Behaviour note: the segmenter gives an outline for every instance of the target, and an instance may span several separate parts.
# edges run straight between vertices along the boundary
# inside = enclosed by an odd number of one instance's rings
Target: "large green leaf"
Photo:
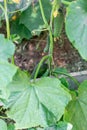
[[[6,62],[0,61],[0,92],[1,90],[0,97],[2,98],[6,98],[7,96],[5,95],[9,95],[6,93],[8,93],[8,89],[6,87],[12,80],[12,79],[15,74],[17,70],[17,67],[11,64]]]
[[[68,8],[66,18],[66,32],[70,41],[71,41],[74,47],[78,50],[80,54],[83,58],[83,59],[87,60],[87,10],[86,1],[84,0],[79,0],[72,2]]]
[[[38,3],[36,3],[34,7],[32,5],[28,7],[28,9],[22,13],[20,21],[20,23],[24,24],[34,35],[37,35],[41,32],[36,31],[34,31],[38,29],[39,30],[43,28],[44,26],[45,28],[41,13],[40,8]],[[42,3],[44,10],[45,15],[47,20],[49,21],[50,17],[51,9],[51,4],[50,0],[43,0]]]
[[[25,79],[25,83],[19,81],[20,82],[20,86],[18,82],[18,81],[13,83],[8,87],[9,89],[12,93],[10,97],[9,98],[9,102],[7,105],[7,109],[8,107],[10,108],[7,113],[8,117],[14,119],[14,121],[17,123],[15,124],[17,129],[29,128],[39,126],[39,125],[45,127],[51,124],[56,123],[56,121],[58,121],[64,113],[65,106],[66,106],[71,99],[71,97],[69,93],[65,88],[61,87],[61,84],[59,80],[55,78],[54,79],[47,77],[48,78],[43,78],[39,79],[34,83],[32,82],[30,83]],[[22,74],[20,78],[20,79],[23,79],[24,77],[22,78],[23,74]],[[19,89],[18,87],[17,86],[19,86]],[[16,88],[15,87],[16,85]],[[17,89],[18,88],[18,90]]]
[[[15,45],[12,43],[13,42],[9,40],[4,38],[4,35],[0,34],[0,60],[5,60],[5,61],[9,59],[7,58],[11,58],[14,53],[15,49]]]
[[[7,125],[1,118],[0,121],[0,130],[7,130]]]
[[[73,129],[71,130],[86,130],[87,128],[87,81],[84,81],[80,86],[78,92],[78,97],[72,101],[71,101],[67,107],[65,115],[65,120],[71,123],[72,125],[73,123]]]

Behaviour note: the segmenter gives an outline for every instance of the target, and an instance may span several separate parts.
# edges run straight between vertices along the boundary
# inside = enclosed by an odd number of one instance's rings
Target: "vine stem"
[[[50,43],[49,50],[49,54],[51,58],[50,63],[50,65],[49,64],[50,68],[51,68],[51,66],[50,66],[51,64],[51,63],[53,59],[52,56],[53,58],[53,41],[52,30],[48,23],[48,22],[45,16],[42,4],[41,0],[39,0],[39,3],[42,16],[44,22],[47,29],[48,29],[50,38]]]
[[[53,52],[53,41],[52,30],[48,23],[44,13],[44,10],[43,9],[41,0],[39,0],[40,9],[41,11],[42,17],[47,29],[48,29],[50,37],[50,42],[49,53],[51,56],[52,58]]]
[[[52,11],[51,11],[50,24],[51,30],[52,28],[53,18],[53,14],[55,10],[55,7],[57,3],[55,2],[58,0],[54,0],[52,4],[53,4]]]
[[[53,41],[52,30],[50,26],[49,28],[49,32],[50,40],[49,53],[50,56],[53,57]]]
[[[42,64],[46,59],[51,58],[49,57],[51,56],[47,55],[43,57],[39,63],[34,76],[34,83],[36,79],[40,68]]]
[[[10,39],[10,27],[8,15],[7,4],[7,0],[4,0],[4,10],[6,23],[7,36],[8,39]]]

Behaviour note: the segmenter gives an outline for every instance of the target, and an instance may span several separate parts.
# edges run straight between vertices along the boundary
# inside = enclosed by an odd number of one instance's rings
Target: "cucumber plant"
[[[38,3],[35,4],[35,8],[32,9],[31,6],[23,11],[20,15],[19,24],[24,25],[30,32],[39,29],[39,30],[46,29],[49,35],[49,39],[48,54],[42,58],[35,70],[33,76],[23,71],[15,65],[13,56],[15,52],[15,46],[10,38],[10,26],[8,8],[8,2],[12,2],[11,1],[3,0],[1,6],[5,16],[7,33],[7,38],[5,38],[3,34],[0,34],[0,72],[0,130],[14,130],[19,129],[36,130],[40,129],[45,130],[87,130],[87,114],[86,110],[87,106],[87,80],[80,84],[79,84],[77,80],[72,77],[65,71],[53,68],[53,52],[54,36],[57,37],[60,35],[61,29],[61,14],[59,10],[62,3],[67,5],[65,20],[66,32],[69,38],[72,43],[78,50],[85,60],[87,55],[84,53],[86,50],[85,44],[86,36],[86,10],[87,12],[86,2],[83,0],[71,1],[73,2],[62,0],[54,0],[52,3],[48,0],[38,0]],[[63,74],[70,77],[78,86],[77,90],[72,91],[68,89],[64,80],[57,77],[58,74]],[[40,69],[44,62],[47,63],[48,67],[47,72],[41,77],[37,78]],[[30,24],[25,21],[26,17],[31,19],[33,15],[35,18],[31,23],[35,22],[35,20],[40,19],[39,23],[30,28]],[[20,4],[20,1],[16,0],[13,0],[17,5]],[[47,4],[50,10],[50,11],[46,9]],[[75,33],[79,31],[79,35]],[[80,22],[80,19],[85,20]],[[46,15],[47,11],[49,13]],[[62,20],[64,20],[64,15]],[[57,24],[58,21],[58,26]]]

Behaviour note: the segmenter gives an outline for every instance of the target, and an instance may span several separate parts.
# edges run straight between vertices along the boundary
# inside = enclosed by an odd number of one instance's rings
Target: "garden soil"
[[[47,54],[48,53],[44,52],[44,48],[46,47],[46,34],[45,36],[44,34],[39,37],[35,37],[31,39],[28,41],[25,40],[21,43],[23,44],[17,45],[17,50],[14,57],[15,57],[15,64],[20,67],[20,68],[24,70],[29,70],[27,71],[32,72],[34,68],[39,62],[43,56]],[[65,35],[64,33],[59,40],[58,38],[54,44],[54,51],[53,55],[54,59],[54,63],[55,67],[63,67],[67,69],[69,73],[70,72],[76,72],[84,70],[87,70],[87,63],[86,61],[82,59],[77,50],[75,50],[75,49],[71,44]]]
[[[47,39],[47,34],[46,32],[42,34],[38,37],[33,37],[32,39],[28,40],[23,40],[20,44],[16,44],[16,51],[14,56],[15,62],[15,64],[21,68],[22,70],[26,70],[30,72],[32,72],[34,68],[39,62],[43,56],[47,54],[48,53],[44,52],[44,48],[46,47]],[[69,41],[66,35],[65,34],[64,30],[63,30],[60,38],[55,41],[54,44],[54,51],[53,55],[54,59],[54,66],[57,67],[63,67],[67,69],[69,73],[70,72],[77,72],[85,70],[87,70],[87,61],[83,60],[76,49],[75,49]],[[5,25],[4,23],[4,25],[1,29],[0,27],[0,33],[5,34],[6,34]]]

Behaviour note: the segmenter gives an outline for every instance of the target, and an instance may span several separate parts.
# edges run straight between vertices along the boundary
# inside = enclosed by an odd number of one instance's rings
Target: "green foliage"
[[[52,72],[52,73],[56,73],[58,75],[64,74],[68,74],[67,70],[65,68],[61,67],[57,67],[53,69]]]
[[[11,82],[13,77],[15,74],[17,70],[17,67],[9,63],[2,61],[0,61],[0,89],[1,93],[0,98],[5,98],[5,100],[7,96],[8,98],[8,90],[6,86]]]
[[[19,21],[18,17],[16,21],[12,21],[11,24],[11,34],[15,34],[19,36],[20,37],[19,42],[20,42],[24,39],[29,39],[33,36],[32,35],[29,29],[26,28],[24,24],[20,24]]]
[[[7,125],[1,118],[0,121],[0,130],[7,130]]]
[[[11,122],[9,125],[8,123],[7,130],[15,130],[15,128],[13,124]]]
[[[74,98],[69,104],[66,109],[65,118],[65,120],[71,123],[72,125],[73,123],[73,129],[71,130],[86,130],[87,128],[87,81],[84,81],[80,86],[78,90],[78,95],[79,96],[75,97]]]
[[[66,23],[66,32],[68,36],[69,39],[73,45],[79,52],[80,54],[83,58],[83,59],[87,60],[87,52],[86,54],[87,50],[87,42],[86,44],[87,38],[87,14],[86,1],[82,0],[78,0],[73,2],[72,2],[68,8],[67,10]]]
[[[69,84],[66,78],[62,77],[61,76],[60,80],[63,85],[67,88],[69,88]]]
[[[34,83],[27,82],[27,80],[28,79],[24,78],[25,80],[24,85],[22,83],[21,84],[19,79],[19,82],[15,82],[11,83],[8,87],[12,93],[10,97],[9,98],[8,102],[7,107],[10,108],[7,112],[8,117],[15,120],[16,122],[15,126],[16,126],[17,129],[29,128],[38,126],[45,127],[49,125],[53,124],[60,119],[64,112],[65,107],[67,104],[71,99],[71,97],[69,93],[66,89],[61,87],[61,84],[59,80],[55,78],[54,77],[53,82],[51,78],[41,78],[39,79]],[[22,78],[23,80],[23,77],[21,77]],[[20,84],[20,86],[18,85]],[[34,116],[35,114],[35,118]]]
[[[41,76],[45,76],[43,75],[47,72],[48,66],[48,64],[44,63],[43,63],[40,68],[39,71],[38,76],[37,74],[37,78],[40,78]],[[32,73],[31,78],[34,78],[34,76],[36,72],[38,65],[39,64],[37,64],[34,69]],[[49,74],[49,73],[48,72],[48,74]],[[47,76],[48,76],[48,75],[47,74]]]
[[[17,70],[17,67],[12,64],[8,63],[8,58],[11,58],[14,53],[15,49],[15,47],[13,43],[9,40],[5,39],[3,35],[0,35],[0,41],[1,39],[0,44],[1,44],[0,55],[0,89],[1,93],[0,98],[4,98],[8,97],[8,89],[6,87],[12,80],[12,79],[15,74]]]
[[[8,2],[8,9],[9,13],[13,14],[11,13],[18,10],[21,11],[21,12],[25,10],[31,5],[32,1],[33,0],[24,0],[26,1],[22,0],[20,1],[18,2],[20,3],[13,2],[15,1],[11,2]]]
[[[15,45],[9,40],[4,38],[4,35],[0,34],[0,62],[2,60],[7,61],[9,59],[7,58],[12,58],[13,55],[15,50]]]
[[[78,82],[72,77],[67,73],[66,69],[58,68],[52,69],[53,49],[53,33],[55,37],[59,37],[63,26],[63,21],[64,19],[63,14],[57,16],[55,20],[54,16],[54,12],[57,7],[59,11],[62,2],[68,6],[66,12],[67,12],[65,24],[66,26],[66,32],[69,38],[73,45],[79,52],[83,58],[87,60],[87,53],[86,55],[87,48],[86,44],[87,38],[86,39],[87,30],[86,32],[87,26],[87,9],[85,0],[79,0],[71,2],[73,0],[54,0],[53,4],[48,0],[40,0],[32,6],[31,3],[33,1],[29,0],[28,2],[22,1],[18,4],[14,3],[7,3],[8,1],[5,0],[4,3],[6,2],[5,7],[1,1],[1,7],[4,11],[0,11],[5,14],[6,25],[7,29],[8,37],[4,39],[4,35],[0,34],[0,107],[1,111],[0,115],[0,130],[13,130],[17,129],[40,130],[51,130],[49,129],[58,130],[87,130],[87,81],[84,81],[78,88],[78,90],[71,91],[67,89],[70,86],[64,77],[60,78],[54,78],[61,75],[68,76],[70,78],[78,85]],[[17,11],[17,9],[20,9],[20,13],[18,13],[18,18],[13,21],[11,20],[12,24],[11,29],[12,34],[19,35],[21,40],[25,38],[26,39],[32,38],[32,35],[39,35],[42,30],[48,30],[48,45],[46,49],[49,55],[44,56],[36,67],[33,74],[29,76],[27,73],[19,69],[14,63],[14,58],[13,56],[15,52],[15,46],[10,39],[10,34],[9,17],[11,17],[13,13],[12,11]],[[1,114],[4,110],[5,110],[5,114]],[[43,67],[44,63],[47,65]],[[40,77],[37,80],[36,77]],[[54,28],[52,27],[54,23]],[[46,76],[51,75],[48,77]],[[11,124],[10,119],[12,122]],[[1,120],[6,119],[7,120]]]
[[[13,15],[16,10],[17,12],[17,10],[22,12],[23,11],[25,10],[31,5],[32,1],[33,0],[24,0],[26,1],[22,0],[20,0],[22,1],[18,3],[20,4],[16,3],[15,3],[12,1],[8,2],[10,1],[7,1],[7,4],[9,16],[12,16]],[[0,6],[1,4],[4,8],[4,4],[3,0],[1,1],[0,2]],[[2,16],[3,12],[1,8],[0,9],[0,16]],[[5,19],[4,14],[2,19]]]
[[[32,7],[32,5],[25,11],[21,14],[20,23],[24,24],[31,32],[33,35],[39,35],[42,29],[45,28],[45,25],[42,18],[40,9],[39,4],[40,3],[36,3],[34,7]],[[44,11],[44,13],[46,17],[47,21],[49,21],[51,13],[51,2],[48,0],[43,0],[42,3]]]
[[[45,129],[46,130],[52,130],[50,129],[55,130],[72,130],[72,125],[70,123],[64,122],[59,122],[59,123],[55,125]]]

